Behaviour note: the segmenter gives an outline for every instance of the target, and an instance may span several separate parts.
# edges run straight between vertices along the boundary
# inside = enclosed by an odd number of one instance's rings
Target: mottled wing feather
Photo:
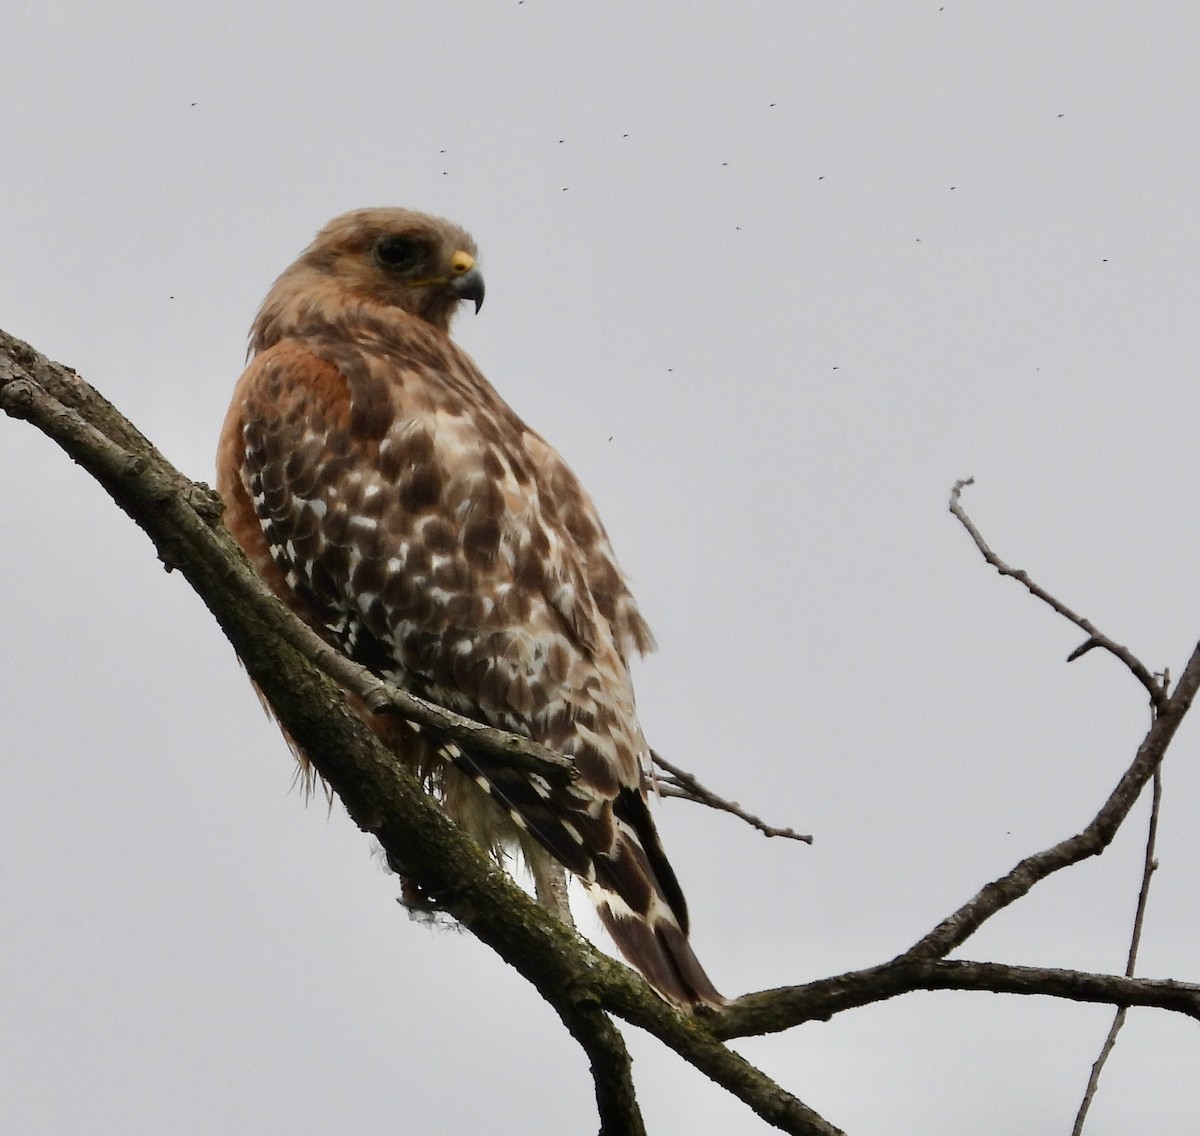
[[[611,628],[623,661],[627,664],[634,655],[645,655],[656,648],[653,635],[639,611],[616,561],[606,532],[597,512],[574,475],[558,453],[536,433],[527,429],[523,441],[578,550],[582,556],[589,588],[601,615]]]
[[[633,756],[645,747],[636,729],[627,672],[579,569],[568,529],[537,491],[535,470],[517,431],[494,430],[481,442],[477,416],[467,416],[449,398],[435,398],[419,369],[392,366],[388,384],[370,384],[370,366],[350,367],[287,343],[258,356],[243,385],[244,479],[274,562],[325,632],[356,660],[421,694],[494,725],[523,732],[575,756],[588,789],[608,799],[638,779]],[[362,388],[373,411],[354,412]]]
[[[386,427],[355,421],[352,397],[327,398],[339,370],[327,360],[283,345],[259,357],[247,375],[244,404],[244,477],[273,557],[294,589],[355,657],[386,664],[397,679],[436,688],[496,724],[564,741],[581,729],[607,739],[629,728],[618,716],[633,714],[628,677],[580,569],[566,525],[529,490],[533,474],[520,447],[496,439],[481,443],[472,419],[427,406],[420,375],[398,372]]]

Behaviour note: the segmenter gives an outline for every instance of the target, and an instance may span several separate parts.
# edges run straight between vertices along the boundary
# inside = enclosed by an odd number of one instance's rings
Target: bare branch
[[[949,510],[967,530],[984,559],[1002,575],[1012,578],[1024,586],[1035,596],[1086,633],[1088,639],[1068,656],[1068,661],[1073,661],[1094,648],[1099,647],[1109,652],[1121,661],[1147,690],[1152,704],[1157,708],[1165,696],[1165,689],[1133,653],[1104,634],[1089,621],[1072,610],[1031,579],[1026,571],[1013,569],[994,553],[960,503],[962,490],[974,483],[973,477],[958,480],[953,486],[949,503]]]
[[[999,963],[902,956],[888,963],[795,987],[777,988],[743,996],[730,1006],[711,1028],[722,1039],[778,1033],[809,1021],[826,1021],[838,1013],[920,990],[967,990],[1053,997],[1076,1001],[1159,1008],[1181,1013],[1200,1021],[1200,985],[1049,968],[1014,966]]]
[[[1049,875],[1102,852],[1108,846],[1161,761],[1200,685],[1200,645],[1193,652],[1173,694],[1164,701],[1135,758],[1092,821],[1081,832],[1045,850],[1025,858],[1004,876],[984,886],[976,896],[943,921],[902,956],[906,958],[941,957],[965,941],[987,919],[1028,892],[1037,883]]]
[[[658,791],[664,796],[677,797],[730,813],[738,817],[762,832],[768,837],[781,837],[812,844],[813,836],[796,833],[791,827],[783,828],[771,826],[756,816],[745,811],[736,803],[720,797],[707,788],[693,775],[669,762],[655,751],[650,750],[653,764],[666,771],[667,777],[655,778]]]
[[[1151,807],[1143,865],[1143,874],[1138,897],[1125,974],[1131,978],[1134,974],[1152,878],[1158,866],[1155,851],[1162,796],[1162,768],[1157,768],[1153,775]],[[1127,1007],[1121,1006],[1117,1011],[1098,1056],[1092,1067],[1087,1085],[1072,1130],[1072,1136],[1081,1136],[1088,1111],[1097,1090],[1100,1077],[1125,1022]]]
[[[632,1061],[622,1036],[597,1001],[581,1001],[577,1004],[557,1007],[561,1020],[589,1057],[600,1121],[599,1136],[647,1136],[632,1078]]]
[[[1048,875],[1102,852],[1110,843],[1146,784],[1158,767],[1200,684],[1200,645],[1194,651],[1173,694],[1168,694],[1166,684],[1153,677],[1127,650],[1108,639],[1029,578],[1026,572],[1013,570],[996,556],[958,502],[961,491],[971,480],[957,481],[951,494],[950,509],[970,533],[985,559],[1003,574],[1018,579],[1030,592],[1085,630],[1100,645],[1123,660],[1150,692],[1155,717],[1134,759],[1098,813],[1083,831],[1021,861],[1006,875],[986,885],[981,891],[906,952],[903,958],[942,957],[966,940],[984,921],[1019,898]]]
[[[1081,1136],[1089,1109],[1098,1087],[1099,1079],[1105,1065],[1115,1046],[1118,1035],[1124,1024],[1127,1014],[1127,1007],[1122,1006],[1117,1010],[1099,1054],[1091,1069],[1087,1085],[1072,1127],[1072,1136]]]
[[[1152,781],[1152,797],[1141,883],[1125,973],[1130,977],[1134,975],[1153,874],[1157,869],[1156,846],[1162,796],[1162,772],[1160,767],[1155,769]]]
[[[345,657],[314,634],[312,638],[323,646],[320,657],[313,656],[323,670],[342,685],[360,696],[370,709],[378,713],[394,713],[422,724],[432,731],[471,749],[497,758],[511,767],[539,774],[553,783],[564,783],[575,778],[575,767],[569,759],[528,738],[496,729],[462,716],[380,680],[365,668]]]
[[[631,986],[606,985],[603,994],[606,1008],[615,1015],[653,1035],[716,1083],[747,1103],[762,1119],[780,1130],[800,1136],[844,1136],[840,1130],[830,1124],[737,1053],[727,1048],[720,1040],[740,1035],[725,1029],[729,1010],[702,1009],[691,1015],[681,1014],[660,1000],[627,997]]]

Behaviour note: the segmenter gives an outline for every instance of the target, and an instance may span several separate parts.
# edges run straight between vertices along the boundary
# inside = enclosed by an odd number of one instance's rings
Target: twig
[[[1086,633],[1088,639],[1070,654],[1067,661],[1074,661],[1093,648],[1100,647],[1118,658],[1147,690],[1152,705],[1157,708],[1166,696],[1164,688],[1133,653],[1104,634],[1088,620],[1076,613],[1032,580],[1024,570],[1013,569],[994,553],[960,503],[962,490],[975,483],[973,477],[955,481],[950,497],[949,510],[967,530],[984,559],[1002,575],[1012,578],[1022,584],[1035,596]]]
[[[1151,807],[1141,882],[1125,973],[1131,979],[1134,975],[1152,877],[1158,866],[1155,851],[1162,793],[1162,767],[1156,769],[1153,777]],[[1084,1094],[1072,1130],[1072,1136],[1081,1136],[1088,1111],[1097,1090],[1100,1077],[1126,1019],[1127,1007],[1121,1006],[1117,1011],[1098,1056],[1092,1067]]]
[[[651,756],[654,764],[667,772],[667,776],[657,780],[660,793],[664,796],[681,798],[732,814],[756,828],[768,837],[781,837],[812,844],[814,838],[810,835],[799,834],[789,827],[783,828],[772,826],[741,808],[737,803],[722,798],[707,788],[692,774],[670,763],[655,751],[651,750]]]

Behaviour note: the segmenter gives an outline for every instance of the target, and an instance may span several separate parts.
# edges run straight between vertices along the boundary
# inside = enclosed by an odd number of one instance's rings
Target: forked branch
[[[1013,570],[993,552],[960,504],[961,490],[973,481],[965,478],[954,485],[950,500],[950,511],[963,524],[988,563],[1024,584],[1031,593],[1088,633],[1093,640],[1120,659],[1150,692],[1154,711],[1153,721],[1133,760],[1095,817],[1081,832],[1019,862],[1008,874],[990,883],[903,954],[904,959],[943,957],[962,943],[990,917],[1018,899],[1048,875],[1102,852],[1115,836],[1145,786],[1155,772],[1200,687],[1200,644],[1195,648],[1173,692],[1168,695],[1165,683],[1153,677],[1143,663],[1036,583],[1023,571]]]
[[[1102,648],[1118,658],[1147,690],[1152,705],[1157,709],[1166,696],[1165,687],[1131,651],[1102,632],[1087,619],[1079,615],[1035,582],[1026,571],[1014,569],[996,555],[960,504],[962,490],[975,483],[972,477],[955,482],[950,496],[949,509],[967,531],[985,560],[1001,574],[1017,581],[1027,588],[1033,595],[1083,631],[1089,637],[1067,657],[1072,662],[1094,648]]]

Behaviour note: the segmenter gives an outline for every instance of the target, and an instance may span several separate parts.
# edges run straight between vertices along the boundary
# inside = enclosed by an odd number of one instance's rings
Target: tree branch
[[[1058,969],[1006,965],[998,963],[900,956],[892,962],[799,986],[773,989],[744,996],[726,1010],[712,1030],[721,1039],[777,1033],[811,1021],[825,1021],[842,1012],[921,990],[968,990],[1054,997],[1078,1001],[1161,1008],[1200,1020],[1200,985]]]
[[[1008,874],[984,886],[976,896],[950,915],[902,956],[908,958],[944,956],[971,936],[987,919],[1028,892],[1037,883],[1049,875],[1102,852],[1108,846],[1161,761],[1200,685],[1200,644],[1193,651],[1174,694],[1165,701],[1132,762],[1092,821],[1079,833],[1020,861]]]
[[[619,1125],[637,1123],[627,1053],[603,1011],[613,1012],[649,1031],[781,1130],[801,1136],[839,1136],[837,1129],[721,1043],[701,1016],[681,1013],[660,1000],[640,976],[603,954],[535,902],[454,825],[347,703],[344,691],[325,670],[332,671],[356,693],[370,695],[372,683],[346,669],[340,659],[268,590],[219,521],[220,502],[208,487],[185,478],[103,398],[69,369],[57,366],[20,341],[0,332],[0,409],[37,427],[101,483],[117,504],[152,538],[165,565],[182,573],[209,608],[286,731],[306,753],[361,830],[375,834],[392,863],[446,911],[523,975],[556,1010],[590,1057],[605,1132],[626,1131]],[[479,742],[478,725],[437,708],[430,725],[457,739],[459,729],[469,729],[469,745]],[[547,759],[523,739],[501,739],[504,757],[515,751],[537,762]],[[429,706],[415,702],[401,711],[421,721]]]
[[[622,1035],[597,1001],[582,1000],[571,1006],[556,1007],[565,1026],[589,1057],[600,1121],[599,1136],[647,1136],[632,1078],[632,1062]]]

